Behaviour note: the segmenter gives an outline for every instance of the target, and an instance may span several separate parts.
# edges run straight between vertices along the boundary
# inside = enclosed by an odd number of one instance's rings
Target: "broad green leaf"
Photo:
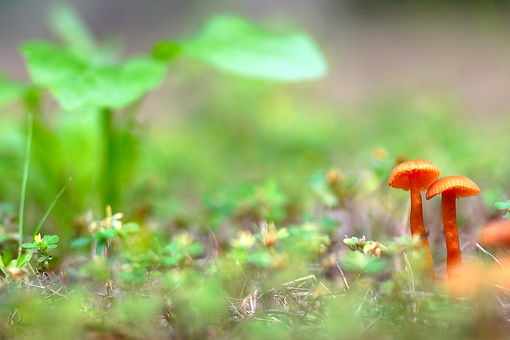
[[[53,244],[58,242],[59,240],[59,236],[55,235],[46,235],[43,237],[43,241],[48,244]]]
[[[115,109],[121,108],[131,104],[140,98],[148,91],[158,87],[161,83],[167,69],[164,64],[153,59],[141,57],[130,59],[119,65],[98,65],[81,58],[67,50],[51,43],[43,41],[33,41],[23,44],[22,51],[27,61],[28,69],[34,83],[39,86],[49,89],[65,110],[76,111],[106,108]]]
[[[7,105],[10,103],[23,97],[27,90],[28,86],[24,84],[17,82],[11,80],[1,74],[0,75],[0,107]]]
[[[32,257],[32,253],[27,253],[29,252],[22,254],[17,260],[15,265],[14,264],[12,261],[10,265],[17,266],[17,267],[21,267],[25,265],[28,261],[29,262]]]
[[[301,32],[286,33],[284,34],[271,32],[260,28],[237,17],[224,15],[213,17],[196,37],[178,42],[181,48],[181,53],[209,64],[221,70],[251,77],[282,81],[298,81],[309,80],[323,77],[327,71],[327,64],[321,52],[313,40],[308,34]]]
[[[2,260],[5,265],[9,265],[11,261],[12,259],[13,261],[14,257],[13,253],[9,250],[6,250],[1,253]]]

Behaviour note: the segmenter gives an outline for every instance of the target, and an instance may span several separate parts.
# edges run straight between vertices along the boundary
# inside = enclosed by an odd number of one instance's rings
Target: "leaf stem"
[[[115,141],[113,127],[113,114],[111,109],[104,108],[101,113],[101,120],[103,139],[103,167],[101,177],[101,185],[100,190],[102,190],[102,208],[108,205],[116,205],[118,193],[117,182],[114,175],[116,162],[115,161]]]

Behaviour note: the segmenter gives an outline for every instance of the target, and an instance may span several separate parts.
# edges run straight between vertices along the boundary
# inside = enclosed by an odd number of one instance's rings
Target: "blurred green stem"
[[[103,165],[100,190],[102,191],[102,209],[108,205],[115,206],[118,202],[118,196],[119,189],[115,174],[116,169],[115,152],[116,145],[115,144],[113,121],[113,113],[111,109],[106,108],[101,111],[101,120],[103,140]]]
[[[41,91],[36,88],[32,87],[27,91],[25,96],[24,99],[24,103],[28,112],[29,112],[37,118],[41,118],[40,117],[42,113],[41,106],[41,99],[42,95]]]
[[[21,193],[19,211],[19,219],[18,232],[19,236],[18,243],[18,259],[21,254],[22,248],[24,228],[24,211],[26,192],[28,177],[28,172],[30,160],[31,149],[33,134],[33,115],[35,114],[37,118],[41,115],[40,101],[41,95],[37,89],[33,88],[26,92],[24,100],[25,105],[28,112],[28,132],[23,174]]]

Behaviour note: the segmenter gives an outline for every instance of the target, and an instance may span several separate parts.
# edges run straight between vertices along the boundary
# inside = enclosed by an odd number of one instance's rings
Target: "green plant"
[[[71,247],[76,248],[80,248],[87,245],[92,244],[92,253],[94,257],[97,254],[102,254],[106,256],[112,242],[121,237],[128,237],[130,233],[135,233],[140,230],[140,226],[133,222],[124,224],[122,221],[123,213],[118,213],[112,214],[112,208],[108,205],[106,208],[106,216],[104,217],[90,222],[87,227],[90,236],[86,236],[77,238],[71,243]]]
[[[34,113],[35,129],[35,159],[41,167],[45,182],[58,185],[63,171],[61,164],[50,163],[41,153],[51,148],[55,158],[62,162],[77,158],[74,162],[87,163],[94,174],[79,169],[71,163],[62,165],[72,172],[65,173],[75,179],[72,187],[87,191],[77,192],[79,196],[92,195],[101,197],[99,206],[111,205],[122,209],[138,162],[142,133],[136,119],[136,113],[143,98],[148,92],[157,89],[163,81],[170,65],[179,59],[190,58],[209,65],[219,70],[248,77],[287,82],[315,79],[323,76],[327,69],[323,56],[311,38],[306,33],[291,31],[272,31],[260,28],[238,17],[222,15],[211,18],[197,35],[184,39],[167,39],[155,43],[151,54],[119,60],[119,52],[97,42],[83,20],[69,7],[59,6],[52,11],[51,27],[62,43],[37,40],[25,42],[21,48],[33,84],[21,84],[2,78],[0,82],[4,97],[0,105],[20,98],[24,101],[28,109]],[[66,114],[81,115],[70,125],[53,127],[43,120],[41,102],[43,95],[42,90],[50,92]],[[81,127],[82,131],[73,131],[73,137],[79,134],[85,143],[79,144],[62,140],[69,132],[65,129]],[[94,116],[92,126],[84,126],[83,121],[88,116]],[[76,148],[90,152],[79,157]],[[83,212],[86,208],[83,201],[79,207]],[[97,135],[95,140],[89,137],[91,133]]]
[[[504,218],[509,219],[510,219],[510,199],[509,201],[503,202],[496,202],[495,204],[496,209],[507,210],[506,215],[505,213]]]
[[[39,274],[47,271],[49,266],[49,262],[52,258],[49,252],[51,248],[52,249],[57,248],[57,244],[60,238],[56,235],[45,235],[42,239],[40,234],[37,234],[33,242],[25,243],[22,244],[22,247],[31,253],[36,254],[37,263],[36,272]]]
[[[26,272],[26,267],[31,259],[33,254],[37,254],[37,259],[36,274],[45,274],[52,256],[49,253],[49,249],[53,249],[57,247],[57,243],[60,238],[56,235],[45,235],[43,239],[38,233],[58,199],[65,189],[69,181],[65,185],[51,204],[49,208],[34,231],[33,242],[27,243],[23,243],[24,235],[25,196],[26,195],[28,174],[31,155],[32,137],[33,132],[32,125],[32,117],[30,114],[29,119],[27,141],[23,171],[23,176],[19,207],[19,216],[17,240],[18,238],[17,257],[15,259],[12,251],[6,250],[1,253],[0,262],[0,269],[7,277],[19,283]],[[22,252],[24,248],[29,252]]]

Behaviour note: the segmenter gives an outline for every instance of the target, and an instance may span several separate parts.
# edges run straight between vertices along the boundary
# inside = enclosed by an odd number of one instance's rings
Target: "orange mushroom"
[[[449,281],[453,278],[454,269],[461,264],[461,255],[456,216],[456,199],[460,197],[465,197],[474,196],[480,193],[479,187],[471,180],[463,176],[448,176],[439,179],[432,183],[428,189],[426,195],[427,200],[439,194],[442,194],[442,213],[447,252],[447,272]]]
[[[481,243],[488,246],[495,247],[508,248],[510,245],[510,220],[506,219],[498,219],[487,224],[482,231],[479,238]]]
[[[424,225],[423,217],[421,192],[427,189],[431,183],[439,177],[440,171],[436,165],[428,161],[421,159],[417,159],[404,162],[396,166],[391,173],[389,180],[389,185],[395,188],[402,189],[410,192],[411,200],[410,227],[412,236],[419,235],[424,249],[427,263],[430,272],[430,276],[433,280],[435,278],[431,253],[427,235]]]

